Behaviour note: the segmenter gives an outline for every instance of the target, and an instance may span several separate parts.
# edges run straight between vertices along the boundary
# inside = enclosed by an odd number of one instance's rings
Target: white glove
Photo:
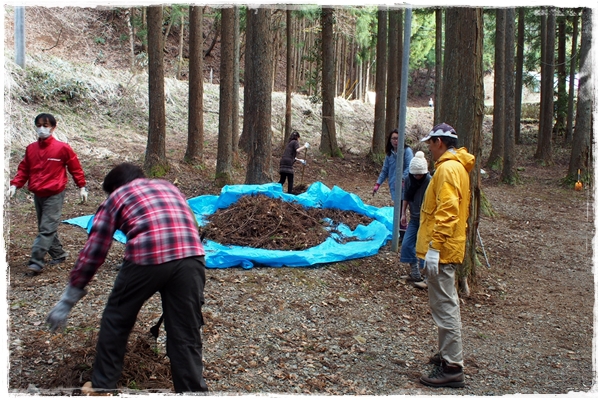
[[[49,325],[50,330],[54,332],[59,328],[65,327],[67,318],[73,306],[87,293],[84,289],[80,289],[70,285],[69,284],[63,293],[60,299],[53,309],[50,312],[46,320]]]
[[[438,274],[439,272],[438,268],[440,255],[439,256],[439,251],[431,248],[429,248],[424,260],[425,264],[424,268],[428,277],[432,277]]]
[[[17,188],[16,186],[12,185],[11,185],[9,189],[9,198],[11,198],[15,195]]]
[[[310,145],[307,141],[304,146],[307,150],[310,146]]]
[[[296,160],[300,162],[301,164],[306,165],[306,161],[305,160],[296,158]]]
[[[83,188],[80,188],[80,196],[82,203],[85,203],[87,201],[88,197],[88,192],[86,188],[85,187],[81,187]]]

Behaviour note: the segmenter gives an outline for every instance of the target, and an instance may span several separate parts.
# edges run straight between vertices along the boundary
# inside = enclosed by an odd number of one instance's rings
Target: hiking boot
[[[442,365],[442,358],[439,352],[429,358],[428,363],[429,364],[440,366]]]
[[[419,381],[424,385],[432,387],[443,387],[460,388],[465,386],[463,368],[459,366],[446,364],[446,362],[442,360],[442,364],[434,366],[431,372],[428,376],[422,375]]]
[[[37,265],[39,264],[32,263],[27,266],[27,270],[26,275],[30,276],[34,276],[40,274],[43,268],[44,267]]]

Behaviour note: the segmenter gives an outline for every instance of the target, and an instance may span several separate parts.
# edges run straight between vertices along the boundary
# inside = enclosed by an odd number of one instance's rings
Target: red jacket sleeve
[[[75,183],[79,188],[86,186],[86,182],[84,173],[80,163],[76,154],[69,145],[65,144],[65,148],[67,152],[67,168],[69,172],[72,176]]]
[[[29,149],[26,149],[25,155],[22,161],[19,163],[17,173],[14,178],[10,181],[10,185],[13,185],[20,189],[22,188],[29,179],[30,175],[30,168],[29,159],[28,155]]]

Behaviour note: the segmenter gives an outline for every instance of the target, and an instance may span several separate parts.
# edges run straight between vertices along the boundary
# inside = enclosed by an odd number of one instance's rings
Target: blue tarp
[[[315,182],[301,195],[291,195],[283,192],[281,184],[275,183],[260,185],[231,185],[223,187],[220,195],[205,195],[189,199],[188,202],[200,226],[207,224],[206,217],[221,209],[227,208],[243,196],[260,194],[290,202],[296,202],[306,207],[333,208],[352,211],[362,214],[374,219],[368,226],[360,225],[353,231],[342,223],[337,228],[344,236],[354,238],[351,242],[339,243],[333,237],[329,237],[326,241],[314,247],[299,251],[257,249],[243,246],[227,246],[208,240],[204,244],[207,268],[219,268],[240,267],[248,269],[254,266],[289,267],[305,267],[365,257],[376,254],[383,245],[392,238],[393,220],[393,207],[377,207],[364,204],[358,196],[347,192],[336,186],[330,189],[320,182]],[[93,214],[62,221],[66,223],[76,225],[90,231],[93,220]],[[126,243],[126,238],[122,231],[117,231],[113,238],[122,243]]]

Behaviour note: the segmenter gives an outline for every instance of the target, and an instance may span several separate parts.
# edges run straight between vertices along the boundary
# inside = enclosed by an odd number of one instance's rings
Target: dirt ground
[[[496,215],[481,218],[479,256],[482,263],[470,296],[461,298],[467,386],[461,390],[425,388],[417,380],[429,368],[424,364],[436,348],[436,331],[428,310],[427,293],[412,287],[400,278],[406,270],[388,244],[375,256],[311,268],[207,269],[204,340],[205,378],[213,393],[300,393],[345,395],[434,394],[456,394],[473,395],[597,393],[597,373],[594,368],[594,313],[595,287],[593,270],[594,204],[591,188],[578,192],[560,185],[568,158],[566,152],[557,151],[555,166],[539,167],[533,160],[534,142],[517,147],[521,184],[513,187],[499,183],[495,172],[482,180],[484,192]],[[67,283],[69,271],[87,236],[82,229],[63,224],[58,232],[71,257],[63,264],[45,269],[41,276],[23,276],[36,229],[31,195],[21,189],[6,206],[9,291],[9,392],[70,394],[89,378],[101,313],[122,256],[123,246],[115,243],[104,266],[88,287],[89,293],[72,311],[66,332],[52,335],[45,329],[44,319]],[[130,349],[120,386],[122,391],[170,392],[168,361],[164,351],[164,328],[156,343],[147,333],[161,315],[159,298],[153,298],[142,310],[130,341]],[[371,190],[380,168],[362,155],[345,154],[343,159],[326,159],[311,151],[303,180],[308,184],[317,181],[357,194],[365,203],[380,206],[391,204],[385,184],[373,198]],[[91,191],[88,203],[80,205],[71,182],[62,218],[91,214],[104,197],[99,186],[109,166],[83,160]],[[166,179],[179,181],[179,187],[188,197],[218,193],[207,174],[179,163]],[[11,177],[19,160],[15,157],[10,164]]]
[[[523,126],[524,144],[517,146],[520,185],[504,186],[492,170],[482,181],[483,191],[495,214],[480,217],[478,255],[481,262],[470,296],[461,298],[466,381],[465,389],[430,389],[419,384],[418,377],[429,370],[426,359],[437,350],[437,333],[429,312],[427,292],[416,289],[400,278],[407,270],[387,243],[376,256],[308,268],[207,269],[203,337],[206,381],[212,394],[424,395],[486,395],[537,394],[597,398],[597,353],[594,334],[596,291],[593,257],[595,229],[595,190],[587,185],[581,193],[561,184],[568,165],[568,149],[555,145],[555,165],[542,167],[533,160],[536,142],[534,129]],[[64,264],[46,268],[38,277],[24,276],[32,243],[37,232],[32,196],[24,189],[4,205],[7,262],[8,350],[8,392],[12,394],[74,394],[90,378],[100,317],[123,255],[123,246],[115,242],[104,265],[88,287],[88,294],[72,309],[66,331],[51,335],[43,322],[68,282],[69,272],[86,239],[85,230],[62,223],[58,233],[70,256]],[[330,187],[336,185],[376,207],[392,205],[386,184],[373,197],[371,191],[381,167],[366,159],[372,128],[372,109],[344,104],[335,113],[345,127],[339,132],[344,158],[328,160],[317,153],[320,120],[303,119],[300,128],[304,139],[312,142],[306,170],[299,183],[321,182]],[[116,52],[98,52],[94,38],[109,34],[112,27],[90,10],[54,9],[50,15],[44,10],[31,10],[34,19],[62,25],[61,35],[48,35],[44,24],[28,24],[28,51],[40,52],[52,48],[52,54],[113,68],[127,67],[125,43],[115,33],[109,43]],[[123,393],[173,393],[163,327],[157,341],[148,332],[161,316],[160,298],[156,295],[143,307],[131,337],[119,391]],[[102,135],[93,144],[109,149],[116,157],[82,157],[90,194],[88,202],[80,205],[74,184],[70,180],[62,219],[92,214],[105,198],[100,185],[112,165],[124,160],[142,162],[145,142]],[[206,137],[206,168],[195,168],[182,163],[186,138],[182,132],[166,138],[171,171],[165,178],[175,183],[188,198],[220,192],[213,182],[217,135]],[[431,109],[410,109],[407,127],[413,137],[430,129]],[[5,169],[12,178],[24,149],[13,146]],[[244,182],[243,157],[234,172],[236,183]],[[488,117],[484,122],[485,143],[489,146],[491,123]],[[273,145],[273,166],[278,164],[281,149]],[[429,98],[413,99],[410,106],[425,105]],[[280,95],[275,94],[274,109],[283,109]],[[6,30],[12,29],[12,14],[7,14]],[[12,35],[6,35],[6,48],[12,48]],[[74,149],[84,141],[70,137]]]

